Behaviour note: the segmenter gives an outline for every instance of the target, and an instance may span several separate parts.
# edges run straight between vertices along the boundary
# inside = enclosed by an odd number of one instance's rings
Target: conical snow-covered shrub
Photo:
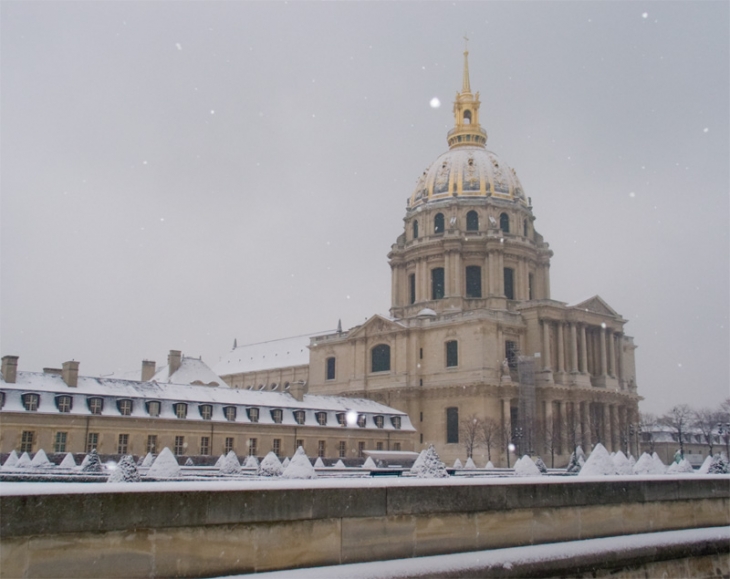
[[[538,469],[542,474],[547,474],[548,470],[543,460],[538,456],[534,462]]]
[[[249,455],[246,459],[244,465],[242,465],[246,468],[253,468],[258,469],[259,465],[258,459],[254,456],[253,455]]]
[[[632,454],[629,454],[628,457],[628,461],[632,468],[632,470],[637,461],[636,460]]]
[[[574,451],[571,455],[566,469],[567,472],[576,474],[580,472],[582,465],[578,454]]]
[[[599,442],[594,448],[589,457],[577,475],[581,477],[590,476],[604,476],[617,474],[616,468],[612,459],[605,447]]]
[[[270,451],[263,459],[259,465],[258,474],[260,476],[270,477],[277,476],[281,476],[283,472],[283,468],[279,459],[273,451]]]
[[[672,462],[667,469],[666,474],[693,474],[694,470],[692,466],[687,459],[681,459],[679,463]]]
[[[239,460],[235,452],[231,449],[225,457],[219,469],[221,474],[232,475],[240,474],[241,470],[241,465]]]
[[[432,445],[430,445],[423,456],[423,462],[415,475],[419,478],[448,478],[449,476],[443,463]]]
[[[542,473],[533,460],[528,455],[524,455],[523,457],[517,460],[514,466],[514,476],[526,477],[531,476],[542,476]]]
[[[477,467],[476,466],[472,458],[470,457],[468,457],[464,467],[466,469],[474,469]]]
[[[659,465],[653,458],[652,456],[644,452],[639,458],[633,468],[633,472],[638,475],[653,475],[664,474],[666,468],[663,464]]]
[[[140,482],[139,472],[132,456],[128,455],[125,455],[111,472],[107,480],[108,483],[125,482]]]
[[[62,461],[59,465],[59,468],[69,469],[73,469],[77,466],[74,458],[71,452],[67,452]]]
[[[192,458],[188,457],[184,465],[184,466],[188,467],[192,467],[195,466],[193,461]]]
[[[48,458],[44,450],[40,449],[35,455],[31,463],[31,467],[36,468],[47,468],[55,466]]]
[[[617,474],[622,475],[632,475],[633,471],[632,466],[622,451],[618,450],[612,457],[613,463],[616,470]]]
[[[220,469],[224,462],[226,458],[226,456],[225,454],[221,454],[214,466],[216,468]]]
[[[17,452],[13,449],[3,465],[3,468],[13,468],[17,465],[19,458]]]
[[[411,468],[410,472],[413,474],[417,474],[420,470],[423,464],[426,452],[425,448],[419,454]]]
[[[23,452],[16,463],[15,468],[30,468],[31,464],[31,458],[27,452]]]
[[[176,458],[172,452],[168,447],[165,447],[156,458],[146,475],[150,478],[176,478],[180,476],[180,467]]]
[[[462,469],[464,468],[459,458],[457,458],[454,463],[453,466],[454,469]]]
[[[654,452],[652,456],[652,458],[655,464],[658,471],[660,470],[662,474],[666,473],[667,467],[660,458],[656,452]]]
[[[485,469],[490,470],[494,469],[495,468],[491,460],[490,461],[489,460],[485,466]]]
[[[87,455],[82,463],[81,471],[88,473],[99,473],[103,471],[103,466],[97,453],[96,449],[92,449],[92,451]]]
[[[708,470],[708,474],[726,474],[730,473],[730,467],[727,461],[722,453],[713,456],[712,461],[710,465]]]
[[[282,477],[288,479],[310,479],[318,477],[312,465],[303,448],[300,446],[283,472]]]
[[[362,468],[367,469],[376,469],[377,467],[375,463],[372,458],[372,457],[368,456],[364,463]]]
[[[346,466],[340,458],[333,466],[335,468],[346,468]]]
[[[324,468],[325,466],[321,458],[322,457],[317,457],[317,458],[314,465],[315,468]]]
[[[142,467],[147,467],[147,468],[151,467],[154,462],[154,457],[151,452],[148,452],[146,456],[144,458],[141,464]]]
[[[285,457],[284,461],[282,461],[282,467],[284,468],[288,467],[291,461],[292,460],[288,457]]]
[[[709,473],[709,469],[712,463],[713,459],[712,455],[708,455],[701,466],[696,473],[701,474],[707,474]]]

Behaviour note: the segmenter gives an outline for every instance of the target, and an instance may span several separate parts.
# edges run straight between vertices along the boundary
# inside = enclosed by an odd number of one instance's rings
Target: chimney
[[[78,379],[78,374],[79,362],[75,361],[67,361],[62,364],[62,377],[65,383],[70,387],[77,387]]]
[[[18,356],[7,355],[2,357],[2,369],[1,369],[4,380],[7,383],[16,383],[17,373],[17,368]]]
[[[174,350],[170,350],[168,357],[168,366],[169,370],[168,377],[170,377],[180,368],[182,356],[181,351]]]
[[[156,372],[156,361],[144,360],[142,362],[141,381],[146,382],[152,379]]]
[[[291,383],[289,391],[290,395],[298,401],[303,401],[303,396],[305,392],[305,385],[304,381],[297,381],[292,383]]]

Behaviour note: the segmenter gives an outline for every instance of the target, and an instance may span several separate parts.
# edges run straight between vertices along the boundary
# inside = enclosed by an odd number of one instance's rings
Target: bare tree
[[[681,404],[674,407],[666,414],[659,419],[659,423],[670,428],[676,433],[680,447],[680,455],[684,458],[684,441],[692,424],[693,412],[689,405],[685,404]]]
[[[640,426],[642,437],[648,441],[650,446],[650,454],[655,453],[655,434],[659,422],[655,414],[640,412]]]
[[[545,452],[550,454],[551,460],[551,468],[554,468],[555,453],[560,448],[561,442],[560,438],[561,432],[558,416],[552,416],[552,419],[545,419],[544,424],[540,424],[539,427],[543,435],[543,442]]]
[[[474,449],[478,446],[481,429],[481,420],[474,414],[471,415],[460,420],[459,427],[459,438],[467,453],[467,457],[470,458],[473,456]]]
[[[713,455],[714,439],[714,434],[718,429],[723,417],[722,413],[706,408],[695,411],[692,425],[701,432],[703,438],[708,446],[710,455]]]
[[[488,460],[491,461],[491,448],[499,443],[499,439],[501,438],[501,427],[499,423],[491,418],[488,417],[481,420],[478,436],[478,442],[487,449],[488,456]]]

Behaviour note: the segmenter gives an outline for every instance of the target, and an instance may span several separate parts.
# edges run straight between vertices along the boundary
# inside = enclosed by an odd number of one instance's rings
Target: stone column
[[[571,372],[576,373],[578,372],[578,358],[577,335],[576,324],[571,322],[570,327],[571,355]]]
[[[625,367],[623,343],[623,334],[618,333],[617,337],[618,347],[618,377],[621,389],[625,387],[624,369]]]
[[[602,430],[603,434],[604,444],[609,452],[613,452],[612,435],[612,428],[610,410],[610,405],[606,403],[603,403],[603,428]]]
[[[461,253],[455,252],[452,259],[453,263],[454,276],[453,277],[453,295],[463,297],[464,295],[464,290],[462,287],[462,281],[465,275],[463,267]]]
[[[444,257],[444,297],[449,297],[453,295],[453,282],[452,259],[452,251],[446,251]]]
[[[504,256],[502,252],[497,253],[497,289],[498,287],[497,295],[503,297],[505,296],[504,285]]]
[[[427,259],[423,258],[421,262],[421,276],[422,274],[421,290],[422,300],[427,301],[431,299],[431,294],[430,273]]]
[[[580,371],[582,374],[586,374],[588,370],[587,365],[587,346],[586,329],[585,325],[581,325],[580,330],[581,349],[580,356]]]
[[[564,358],[565,353],[564,350],[564,344],[563,323],[558,321],[557,328],[557,370],[561,373],[563,373],[565,369]]]
[[[559,435],[558,442],[559,440],[559,454],[563,454],[569,443],[567,439],[568,427],[568,422],[567,403],[564,401],[559,401],[559,415],[558,419]]]
[[[608,352],[608,372],[609,376],[614,377],[616,376],[615,361],[616,363],[615,352],[615,334],[611,331],[609,331]]]
[[[600,376],[605,377],[607,373],[607,359],[606,336],[606,329],[601,328],[599,332],[600,364]]]
[[[556,435],[554,428],[555,426],[553,420],[553,404],[552,400],[548,399],[544,401],[545,405],[544,425],[543,434],[544,441],[548,446],[548,448],[552,447],[555,451]]]
[[[494,282],[493,263],[492,254],[486,254],[484,262],[484,268],[483,268],[486,273],[486,282],[483,294],[485,294],[487,297],[495,294],[494,287]]]
[[[589,402],[581,402],[581,411],[583,417],[581,431],[581,437],[583,441],[583,450],[587,453],[589,453],[592,445],[592,440],[590,418],[590,413]]]
[[[548,263],[543,266],[544,288],[544,294],[543,299],[550,299],[550,295],[551,293],[550,288],[549,265]]]
[[[547,320],[543,320],[543,346],[542,350],[543,364],[543,370],[551,370],[551,361],[550,338],[550,325]]]

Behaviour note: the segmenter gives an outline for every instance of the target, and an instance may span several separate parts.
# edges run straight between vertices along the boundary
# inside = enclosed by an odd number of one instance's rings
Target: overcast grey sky
[[[445,137],[452,124],[451,103],[461,81],[463,34],[469,34],[472,89],[481,91],[481,120],[489,135],[488,146],[517,171],[537,218],[536,226],[553,248],[552,297],[573,304],[598,293],[628,320],[627,332],[636,339],[638,382],[643,410],[662,412],[674,404],[711,405],[729,395],[729,77],[729,2],[491,2],[487,3],[1,2],[1,217],[1,353],[20,355],[20,369],[35,370],[79,359],[83,375],[139,368],[144,357],[164,364],[169,348],[216,363],[236,339],[241,344],[335,328],[338,318],[348,328],[390,308],[390,274],[386,254],[401,231],[406,202],[420,173],[447,147]],[[428,105],[434,96],[443,102],[439,109]]]

